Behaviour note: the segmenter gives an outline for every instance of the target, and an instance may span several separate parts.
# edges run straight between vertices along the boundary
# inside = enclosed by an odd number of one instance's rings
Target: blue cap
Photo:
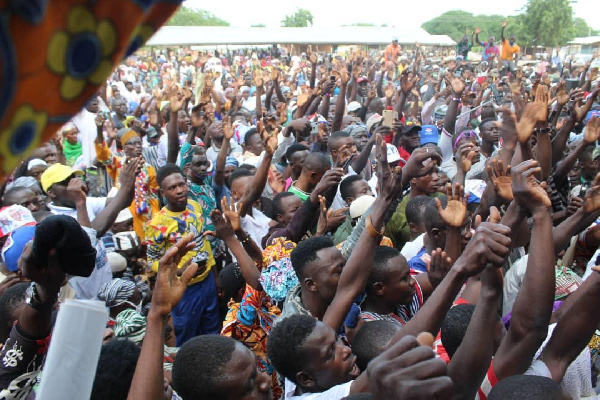
[[[27,225],[19,228],[12,232],[2,250],[2,258],[7,268],[12,272],[16,271],[18,268],[18,261],[27,243],[34,238],[36,227],[35,225]]]
[[[429,143],[438,144],[440,137],[438,129],[435,125],[425,125],[421,127],[420,138],[420,142],[421,146]]]

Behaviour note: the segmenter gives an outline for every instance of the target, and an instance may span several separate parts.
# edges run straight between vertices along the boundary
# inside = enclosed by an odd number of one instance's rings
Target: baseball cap
[[[382,121],[383,117],[379,114],[377,113],[375,114],[374,114],[368,119],[366,124],[368,133],[371,133],[371,130],[374,125]]]
[[[397,147],[391,144],[387,143],[386,143],[387,163],[392,163],[401,160],[400,154],[399,153]],[[374,155],[376,151],[376,146],[374,145],[372,151]]]
[[[26,244],[34,238],[36,227],[35,225],[27,225],[19,228],[12,232],[2,248],[2,258],[7,268],[12,272],[16,271],[18,268],[18,261],[23,251]]]
[[[159,135],[157,130],[153,126],[149,126],[146,130],[146,133],[147,137],[151,139],[156,137]]]
[[[421,127],[420,142],[421,146],[422,146],[428,143],[432,143],[437,144],[440,138],[438,128],[434,125],[425,125]]]
[[[360,84],[364,82],[368,82],[368,79],[366,77],[362,76],[357,79],[357,83]]]
[[[354,112],[360,110],[362,106],[361,105],[360,103],[356,101],[353,101],[349,103],[347,107],[349,113],[350,112]]]
[[[417,133],[422,130],[421,126],[417,125],[406,125],[408,126],[404,126],[402,130],[402,135],[406,135],[411,133],[413,132],[417,132]]]
[[[75,169],[74,170],[67,166],[62,164],[56,163],[47,168],[42,175],[41,180],[42,188],[46,193],[50,187],[55,184],[64,181],[72,175],[83,175],[83,171]]]
[[[368,195],[363,195],[354,200],[350,206],[349,213],[350,211],[350,217],[353,219],[361,217],[374,202],[375,201],[375,197]]]

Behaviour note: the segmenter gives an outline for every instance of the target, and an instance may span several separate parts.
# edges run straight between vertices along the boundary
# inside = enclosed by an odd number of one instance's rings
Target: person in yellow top
[[[158,194],[159,189],[156,178],[156,172],[153,166],[145,162],[136,178],[134,199],[128,208],[133,216],[133,228],[143,244],[145,240],[144,230],[147,222],[151,220],[154,213],[158,212],[160,209]],[[97,137],[95,143],[96,157],[98,161],[106,166],[107,170],[115,185],[118,188],[120,184],[120,175],[123,167],[129,160],[141,157],[142,151],[142,141],[140,135],[129,128],[124,128],[117,133],[121,138],[124,156],[122,157],[112,154],[106,142],[102,133],[103,116],[99,113],[96,119],[97,129]]]
[[[514,74],[516,70],[515,55],[520,52],[520,47],[516,43],[516,39],[514,35],[511,35],[508,40],[508,42],[504,35],[505,28],[507,24],[505,20],[502,24],[501,35],[502,49],[501,54],[501,58],[503,69],[512,73],[510,74]]]
[[[168,204],[156,213],[146,227],[147,255],[148,266],[157,273],[160,259],[180,238],[192,233],[194,246],[180,261],[179,268],[184,269],[187,263],[191,262],[199,265],[196,275],[190,281],[187,289],[180,302],[172,311],[173,323],[176,339],[176,346],[180,347],[188,340],[196,336],[206,334],[219,334],[221,327],[221,319],[219,314],[218,297],[219,276],[211,249],[207,239],[203,236],[205,228],[201,206],[195,201],[188,199],[188,187],[185,179],[179,167],[174,164],[167,164],[158,170],[157,177],[161,192]]]

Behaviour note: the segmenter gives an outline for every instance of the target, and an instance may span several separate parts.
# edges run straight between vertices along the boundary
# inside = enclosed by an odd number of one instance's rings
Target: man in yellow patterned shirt
[[[197,202],[188,199],[188,187],[179,167],[173,164],[168,164],[157,171],[157,178],[160,190],[167,203],[152,219],[147,225],[145,234],[147,242],[147,258],[148,264],[153,271],[157,272],[160,259],[180,238],[191,233],[194,238],[195,245],[180,262],[180,269],[189,261],[199,264],[197,275],[192,278],[184,295],[179,303],[172,311],[173,321],[176,337],[176,346],[180,347],[188,340],[196,336],[206,334],[219,334],[221,327],[221,322],[218,305],[218,273],[209,243],[202,235],[205,228],[201,206]]]

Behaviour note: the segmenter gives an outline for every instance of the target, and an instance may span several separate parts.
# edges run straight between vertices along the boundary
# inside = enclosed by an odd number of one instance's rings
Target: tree
[[[573,11],[569,0],[528,0],[526,7],[525,13],[519,16],[522,23],[523,32],[527,37],[531,37],[532,44],[544,46],[556,46],[563,45],[575,37],[575,28],[573,25]]]
[[[229,26],[229,23],[217,17],[208,11],[181,6],[167,22],[166,25],[173,26]]]
[[[281,27],[308,27],[309,22],[312,27],[313,21],[313,17],[312,13],[308,10],[300,8],[297,8],[296,12],[291,15],[286,15],[285,19],[281,23]]]
[[[574,36],[577,37],[586,37],[594,34],[594,32],[591,28],[583,18],[574,18],[573,20]]]
[[[257,27],[262,28],[266,27],[266,25],[261,23],[262,24],[254,24],[250,26],[252,27]]]
[[[446,12],[435,18],[426,22],[421,27],[431,34],[446,35],[458,42],[465,35],[470,37],[475,27],[481,28],[480,39],[485,41],[490,36],[494,36],[499,37],[500,34],[501,24],[506,18],[499,15],[476,15],[463,11],[456,10]]]

